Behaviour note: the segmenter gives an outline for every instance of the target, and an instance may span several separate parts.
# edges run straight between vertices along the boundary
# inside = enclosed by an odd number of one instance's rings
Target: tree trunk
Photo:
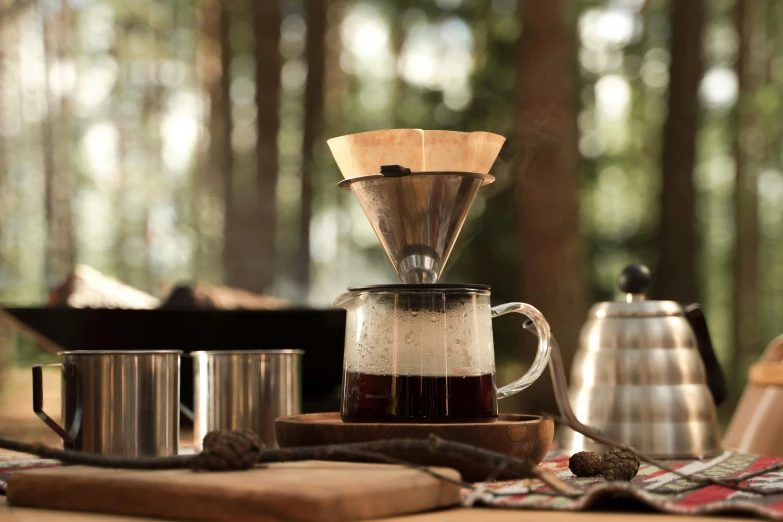
[[[63,96],[60,101],[60,139],[56,146],[59,168],[57,201],[58,207],[58,218],[62,240],[61,246],[65,272],[70,272],[76,261],[76,238],[73,222],[73,196],[78,178],[75,174],[76,170],[73,149],[79,141],[79,136],[75,136],[75,127],[71,112],[71,101],[68,96]],[[62,62],[71,58],[73,46],[72,39],[73,28],[71,7],[68,0],[61,0],[61,7],[59,25],[59,32],[58,59]]]
[[[117,131],[117,152],[116,183],[113,196],[113,207],[115,215],[115,229],[113,250],[114,262],[114,271],[120,280],[127,283],[132,282],[130,266],[127,261],[126,253],[128,238],[128,215],[126,203],[126,198],[128,187],[128,178],[125,163],[127,148],[127,135],[125,122],[119,113],[123,104],[125,91],[123,81],[119,80],[115,85],[112,95],[112,103],[115,114],[115,127]],[[126,77],[124,69],[125,65],[122,54],[127,45],[127,36],[123,27],[117,27],[114,44],[111,53],[118,67],[120,80]]]
[[[310,280],[310,224],[312,213],[314,155],[317,139],[320,135],[323,112],[326,44],[325,40],[327,9],[327,0],[309,0],[306,4],[307,28],[307,36],[305,53],[308,67],[307,80],[304,98],[304,114],[302,148],[301,196],[299,256],[297,271],[297,278],[302,289],[303,295],[307,296]]]
[[[746,143],[756,129],[752,111],[751,98],[761,82],[759,66],[764,64],[754,54],[750,38],[759,37],[757,32],[761,30],[755,22],[755,0],[737,0],[735,18],[739,41],[738,57],[736,65],[740,96],[735,109],[736,116],[735,143],[735,189],[734,194],[735,216],[735,242],[733,266],[734,300],[734,339],[732,355],[733,380],[732,391],[738,394],[745,378],[745,369],[748,358],[757,356],[760,345],[758,312],[759,296],[758,291],[759,239],[757,184],[757,171]]]
[[[257,109],[256,172],[254,183],[254,197],[250,205],[239,210],[235,204],[236,194],[227,198],[227,216],[231,219],[227,228],[224,260],[225,278],[228,285],[262,293],[274,282],[276,254],[276,190],[278,174],[278,157],[277,140],[279,125],[281,56],[279,50],[281,12],[281,0],[251,1],[255,40],[253,49],[256,65],[256,90],[255,97]]]
[[[226,196],[231,192],[226,188],[233,185],[233,157],[230,139],[231,133],[230,101],[228,95],[230,72],[231,51],[229,38],[230,16],[226,7],[227,0],[208,0],[200,4],[201,17],[200,30],[202,42],[199,53],[199,68],[209,100],[209,114],[204,126],[199,147],[199,170],[194,212],[199,226],[199,243],[194,272],[199,281],[221,282],[222,264],[221,250],[226,224]],[[210,227],[208,234],[205,226],[203,209],[205,205],[213,205],[217,202],[222,203],[224,208],[222,231],[217,231]]]
[[[41,123],[41,135],[42,155],[44,174],[44,209],[46,232],[44,236],[45,245],[44,254],[44,274],[46,291],[56,283],[58,263],[58,256],[56,240],[57,234],[57,225],[55,213],[55,170],[53,116],[53,105],[50,93],[50,74],[53,32],[54,28],[52,21],[45,17],[42,21],[43,25],[42,29],[44,60],[44,97],[46,109],[45,117]]]
[[[220,171],[223,184],[224,208],[224,243],[228,240],[235,227],[234,223],[236,218],[233,202],[233,186],[234,172],[233,151],[231,143],[232,126],[231,111],[231,105],[229,94],[231,81],[230,68],[232,53],[230,41],[230,13],[228,9],[229,0],[220,0],[219,27],[220,64],[221,72],[219,83],[215,88],[220,92],[211,92],[212,108],[210,157],[213,165]],[[230,261],[224,258],[224,270],[231,265]],[[227,282],[231,283],[230,277],[226,277]],[[224,253],[230,251],[224,247]]]
[[[516,211],[518,263],[520,267],[519,298],[538,308],[545,314],[562,349],[565,362],[569,367],[578,343],[578,334],[586,312],[586,293],[582,270],[584,260],[579,225],[578,182],[579,162],[575,105],[576,57],[575,22],[568,14],[569,3],[565,0],[526,0],[520,3],[523,31],[519,41],[517,66],[516,135],[517,144],[525,147],[526,154],[518,156],[516,170],[518,178]],[[556,411],[549,375],[523,395],[525,412],[536,413],[543,410]]]
[[[4,273],[8,274],[8,265],[5,254],[2,248],[2,238],[7,227],[10,203],[14,196],[7,184],[8,182],[8,159],[6,153],[7,139],[0,133],[0,273]],[[5,100],[6,62],[6,43],[8,40],[7,31],[7,27],[0,25],[0,100]],[[4,288],[0,285],[0,301],[4,298],[3,292]],[[4,347],[0,345],[0,353]]]
[[[276,192],[278,173],[278,154],[277,141],[279,126],[281,56],[279,50],[282,12],[281,11],[281,0],[269,0],[264,2],[252,1],[254,22],[256,70],[257,139],[256,145],[257,161],[257,195],[258,227],[254,232],[258,242],[258,258],[247,260],[254,268],[248,290],[262,291],[272,284],[275,273],[276,251]]]
[[[395,71],[391,100],[392,100],[392,109],[391,111],[392,121],[395,127],[404,128],[411,126],[409,122],[412,118],[415,120],[421,117],[417,114],[411,114],[407,111],[405,102],[409,95],[409,85],[403,76],[399,71]],[[397,23],[392,23],[390,39],[391,49],[395,65],[399,64],[402,54],[407,28],[399,21],[408,8],[412,7],[410,0],[397,0],[394,4],[393,16]]]
[[[156,292],[160,283],[154,266],[152,253],[153,249],[153,241],[156,234],[150,219],[154,201],[159,191],[160,178],[159,174],[163,168],[160,132],[156,133],[144,133],[143,140],[145,155],[145,171],[142,177],[143,190],[145,201],[139,226],[143,239],[143,268],[140,275],[138,287],[148,292]],[[163,111],[164,97],[164,86],[158,82],[147,82],[144,87],[141,117],[144,127],[150,127],[159,118]],[[155,27],[152,22],[148,22],[149,27],[148,38],[148,44],[151,49],[160,49],[163,45],[165,30],[161,27]],[[158,62],[157,57],[153,57],[156,66]]]
[[[124,165],[127,147],[126,142],[126,132],[123,124],[118,119],[117,129],[118,139],[117,157],[117,180],[114,192],[114,208],[116,223],[116,228],[113,252],[114,258],[114,269],[117,277],[124,282],[131,281],[131,272],[126,256],[128,235],[127,212],[125,201],[125,196],[127,192],[127,177]],[[122,96],[117,96],[120,100]],[[115,105],[120,106],[120,102]]]
[[[231,83],[230,66],[232,58],[232,51],[230,43],[231,15],[229,8],[230,0],[220,0],[219,27],[220,64],[221,72],[219,84],[216,88],[219,92],[211,92],[212,114],[211,126],[210,159],[219,170],[223,181],[224,205],[224,235],[223,258],[224,281],[227,285],[242,287],[240,270],[242,264],[241,228],[239,224],[239,214],[234,202],[234,162],[231,136],[233,129],[231,115],[231,103],[228,95]]]
[[[684,302],[695,302],[699,299],[696,263],[695,210],[695,195],[693,177],[699,106],[698,89],[702,74],[703,65],[701,55],[702,29],[704,22],[704,0],[689,0],[671,2],[671,58],[667,116],[664,128],[662,167],[662,187],[660,199],[660,220],[658,241],[659,257],[657,269],[653,277],[654,292],[659,298]]]
[[[45,242],[45,284],[49,288],[64,278],[73,265],[74,260],[70,181],[65,159],[70,152],[63,149],[61,141],[62,135],[56,137],[56,127],[65,120],[59,100],[54,97],[50,87],[52,64],[55,53],[61,57],[64,42],[57,42],[59,33],[66,28],[61,18],[58,24],[50,12],[43,19],[44,79],[44,93],[46,116],[41,125],[42,153],[44,168],[44,202],[46,226]],[[63,10],[63,20],[70,24],[67,6]],[[59,24],[60,32],[56,30]]]
[[[332,13],[334,20],[326,34],[326,38],[324,90],[324,100],[323,115],[333,136],[338,136],[344,134],[345,122],[346,118],[344,109],[346,96],[348,89],[348,75],[340,68],[340,59],[343,49],[340,34],[340,28],[345,15],[346,5],[341,2],[329,2],[329,9]],[[327,190],[321,200],[327,208],[336,208],[341,219],[337,219],[337,254],[334,262],[336,266],[347,266],[351,257],[351,241],[350,237],[351,225],[350,219],[346,218],[348,214],[347,205],[356,203],[340,195],[338,190]],[[332,173],[341,178],[337,169],[336,164],[332,163]]]
[[[7,321],[0,319],[0,398],[4,397],[8,386],[7,372],[15,366],[16,347],[15,342],[16,332],[12,324]],[[8,170],[7,139],[0,134],[0,239],[8,227],[12,200],[16,197],[8,183]],[[11,69],[6,67],[6,46],[10,47],[8,35],[8,26],[0,25],[0,100],[5,100],[6,77],[5,72]],[[0,241],[0,272],[7,277],[12,277],[13,271],[13,262],[9,262],[5,250],[1,249],[2,243]],[[7,302],[4,285],[0,289],[0,300]]]

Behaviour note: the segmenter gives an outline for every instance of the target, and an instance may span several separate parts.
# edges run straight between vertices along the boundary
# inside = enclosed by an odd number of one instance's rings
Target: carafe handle
[[[77,437],[81,426],[82,414],[82,408],[80,398],[80,389],[76,367],[74,365],[65,363],[54,363],[43,365],[33,365],[32,370],[33,402],[33,408],[34,412],[41,420],[67,443],[73,443]],[[75,406],[72,423],[69,431],[67,431],[43,411],[43,379],[42,368],[45,366],[58,366],[62,367],[63,379],[67,381],[75,380],[74,387],[76,394],[74,402]],[[67,397],[63,397],[62,400],[67,400]]]
[[[533,384],[541,375],[546,368],[550,357],[551,339],[550,328],[542,313],[532,306],[524,303],[508,303],[491,308],[491,314],[492,318],[514,312],[524,315],[532,322],[539,340],[536,357],[526,374],[517,380],[498,389],[497,394],[499,400],[518,393]]]

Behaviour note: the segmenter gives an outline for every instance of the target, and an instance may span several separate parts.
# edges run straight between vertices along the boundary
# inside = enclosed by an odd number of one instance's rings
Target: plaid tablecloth
[[[573,486],[586,492],[580,498],[569,498],[553,494],[551,490],[538,481],[526,480],[494,482],[484,485],[487,489],[476,498],[476,490],[465,489],[462,495],[465,502],[508,508],[558,510],[572,511],[621,507],[625,510],[653,510],[678,514],[747,514],[783,521],[783,493],[766,496],[741,492],[718,486],[708,486],[693,490],[689,481],[650,465],[642,464],[638,474],[630,483],[608,482],[601,478],[577,478],[568,470],[568,456],[557,452],[551,452],[541,466]],[[763,469],[771,465],[783,462],[783,458],[726,452],[710,460],[667,462],[671,467],[687,473],[700,473],[716,477],[735,476]],[[21,454],[6,453],[0,455],[0,494],[4,494],[8,475],[19,470],[58,466],[58,461],[36,458]],[[783,471],[774,471],[742,483],[762,490],[783,489]],[[503,493],[496,497],[492,492]]]
[[[7,484],[7,479],[9,475],[15,471],[60,466],[60,461],[37,458],[25,454],[13,453],[0,453],[0,495],[4,495]]]
[[[555,495],[538,481],[525,480],[496,482],[485,485],[487,492],[478,496],[471,490],[463,490],[463,500],[469,502],[475,499],[477,504],[509,508],[560,510],[572,511],[610,507],[632,510],[643,509],[679,514],[739,514],[754,515],[775,520],[783,520],[783,493],[764,496],[712,485],[692,490],[694,483],[656,467],[643,463],[636,477],[630,483],[608,482],[601,478],[577,478],[568,470],[568,454],[550,453],[541,466],[571,485],[586,492],[582,497],[574,498]],[[730,452],[726,452],[714,458],[702,461],[695,460],[667,462],[670,467],[689,474],[699,473],[713,477],[735,476],[761,470],[775,464],[783,462],[782,458]],[[741,486],[752,486],[756,489],[770,491],[774,489],[783,491],[783,471],[773,471],[742,483]],[[492,496],[491,492],[503,493],[505,496]]]

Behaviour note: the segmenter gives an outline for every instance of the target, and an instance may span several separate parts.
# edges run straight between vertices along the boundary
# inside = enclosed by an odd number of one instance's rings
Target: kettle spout
[[[358,294],[355,292],[349,291],[341,294],[335,298],[333,304],[347,310],[350,306],[350,304]]]

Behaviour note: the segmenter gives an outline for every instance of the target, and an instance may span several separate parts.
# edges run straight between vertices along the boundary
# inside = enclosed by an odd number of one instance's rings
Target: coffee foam
[[[393,311],[383,304],[363,304],[365,309],[360,312],[349,313],[346,331],[351,337],[346,338],[344,369],[350,372],[381,375],[450,376],[476,376],[495,372],[494,351],[490,309],[485,310],[468,298],[444,311],[438,310],[422,310],[414,312],[399,309]]]

